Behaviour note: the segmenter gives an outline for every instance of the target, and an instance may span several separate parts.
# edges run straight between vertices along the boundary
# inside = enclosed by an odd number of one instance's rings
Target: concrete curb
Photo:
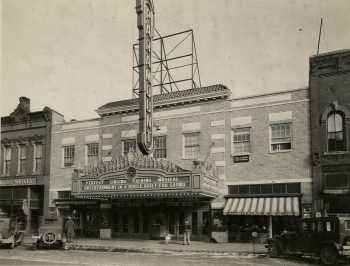
[[[70,244],[65,247],[66,250],[83,250],[88,251],[109,252],[113,252],[136,253],[160,254],[180,254],[184,255],[189,254],[187,255],[198,254],[210,255],[225,256],[240,256],[261,257],[266,257],[267,254],[263,252],[256,252],[254,253],[246,251],[219,251],[197,250],[173,249],[160,249],[138,248],[128,248],[118,247],[91,245]]]

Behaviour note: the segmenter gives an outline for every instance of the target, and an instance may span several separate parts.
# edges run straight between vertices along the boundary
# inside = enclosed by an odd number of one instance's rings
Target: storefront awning
[[[299,197],[246,197],[244,198],[228,198],[223,211],[224,215],[246,215],[277,216],[299,216],[300,214]]]

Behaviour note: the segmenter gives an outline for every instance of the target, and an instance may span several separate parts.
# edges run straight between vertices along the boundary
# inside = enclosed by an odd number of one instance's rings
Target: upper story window
[[[43,145],[40,143],[35,143],[34,146],[34,159],[33,172],[40,173],[42,169],[42,165],[43,151]]]
[[[299,194],[301,191],[301,187],[300,183],[277,183],[273,184],[259,184],[237,185],[230,185],[228,186],[228,190],[229,194],[250,195],[264,195],[277,194],[275,195],[284,194]]]
[[[153,145],[154,149],[153,154],[154,158],[166,158],[166,136],[155,136],[153,140]]]
[[[346,144],[344,130],[344,117],[342,113],[338,112],[332,112],[328,115],[327,120],[327,142],[328,152],[345,151],[346,149]]]
[[[198,132],[194,133],[184,133],[184,159],[197,159],[199,158],[200,148],[200,133]]]
[[[90,143],[88,144],[87,145],[87,164],[90,165],[95,165],[98,161],[99,148],[99,144],[97,143]]]
[[[8,175],[10,174],[10,170],[11,154],[11,147],[7,146],[5,146],[3,150],[3,175]]]
[[[22,144],[18,146],[18,159],[19,157],[18,166],[18,174],[23,174],[25,173],[26,163],[26,151],[27,153],[26,145]]]
[[[251,128],[249,127],[245,128],[237,128],[232,130],[232,150],[233,154],[246,154],[251,152],[251,132],[250,134]]]
[[[63,166],[66,167],[70,167],[74,165],[75,148],[74,145],[69,145],[71,146],[64,146],[63,149]]]
[[[291,123],[280,123],[278,124],[272,124],[270,127],[271,132],[270,133],[271,138],[270,141],[270,152],[288,151],[292,149],[292,136]]]
[[[136,152],[136,140],[134,139],[124,139],[126,140],[122,140],[122,150],[124,155],[127,155],[131,150],[135,152]]]

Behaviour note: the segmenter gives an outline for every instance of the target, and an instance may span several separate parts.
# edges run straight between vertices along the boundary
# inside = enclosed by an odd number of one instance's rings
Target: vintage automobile
[[[18,222],[16,217],[8,217],[0,216],[0,245],[3,246],[5,245],[12,249],[16,246],[21,244],[22,241],[24,237],[24,232],[20,230],[19,229]]]
[[[60,217],[53,215],[49,217],[42,218],[41,225],[39,226],[38,235],[36,235],[32,236],[32,247],[33,249],[40,248],[57,248],[64,247],[64,245],[66,241],[64,236],[63,227],[63,219]]]
[[[350,217],[321,217],[319,218],[306,218],[301,220],[299,227],[294,231],[285,231],[278,235],[268,241],[267,247],[271,256],[294,255],[304,256],[303,255],[319,256],[323,265],[336,265],[341,257],[346,258],[350,258]]]

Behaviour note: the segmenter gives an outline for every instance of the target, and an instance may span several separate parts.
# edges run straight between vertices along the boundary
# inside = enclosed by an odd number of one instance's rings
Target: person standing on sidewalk
[[[65,232],[67,237],[67,241],[68,243],[72,242],[72,241],[74,237],[74,222],[70,216],[69,215],[65,224]]]
[[[191,225],[190,221],[186,218],[184,224],[184,243],[182,244],[187,245],[185,244],[190,245],[190,241],[191,231]]]

